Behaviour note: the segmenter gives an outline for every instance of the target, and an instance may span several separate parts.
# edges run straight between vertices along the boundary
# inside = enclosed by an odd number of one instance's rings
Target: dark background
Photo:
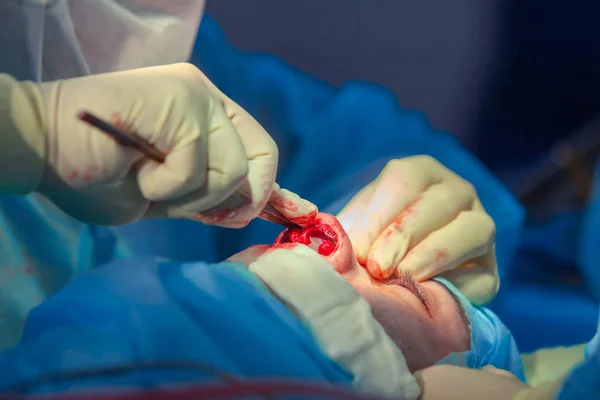
[[[530,159],[548,150],[550,145],[595,116],[600,109],[600,2],[578,1],[426,0],[417,1],[401,0],[311,0],[295,1],[273,0],[208,0],[207,10],[220,24],[234,45],[242,49],[270,53],[300,69],[337,86],[348,80],[361,80],[379,83],[394,91],[403,107],[424,111],[435,127],[453,132],[491,166],[501,165],[516,159]]]

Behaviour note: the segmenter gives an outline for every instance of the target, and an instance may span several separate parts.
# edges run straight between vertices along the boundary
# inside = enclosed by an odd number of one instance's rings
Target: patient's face
[[[408,275],[386,281],[377,281],[371,278],[366,269],[359,265],[355,258],[349,238],[335,217],[327,214],[319,214],[314,223],[301,230],[286,230],[276,240],[273,246],[256,246],[232,257],[232,261],[250,263],[270,248],[287,247],[292,243],[300,243],[311,247],[327,260],[360,294],[370,304],[373,315],[382,326],[390,338],[396,343],[403,353],[412,372],[432,365],[450,353],[468,351],[470,347],[470,329],[467,319],[454,296],[442,285],[434,281],[415,283]]]
[[[365,269],[357,263],[348,237],[339,223],[333,216],[326,214],[319,214],[315,224],[302,232],[290,230],[284,232],[276,239],[275,248],[291,241],[307,245],[320,253],[370,304],[374,316],[394,342],[399,346],[406,358],[409,368],[414,371],[432,365],[449,353],[470,350],[470,331],[466,317],[452,294],[442,285],[434,281],[416,283],[408,275],[386,281],[374,281]]]
[[[368,278],[359,277],[358,279],[348,278],[348,280],[369,303],[375,318],[402,351],[406,358],[409,368],[413,371],[419,370],[432,365],[448,354],[454,352],[467,351],[470,347],[470,332],[466,318],[453,296],[444,286],[434,281],[428,281],[416,285],[404,278],[389,284],[373,282]]]

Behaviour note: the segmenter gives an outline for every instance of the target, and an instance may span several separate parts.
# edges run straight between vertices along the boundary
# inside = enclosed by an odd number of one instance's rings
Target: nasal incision
[[[283,243],[287,242],[303,244],[313,249],[323,256],[328,256],[335,251],[338,245],[337,233],[332,229],[330,225],[320,223],[301,228],[294,228],[286,230],[278,242]]]

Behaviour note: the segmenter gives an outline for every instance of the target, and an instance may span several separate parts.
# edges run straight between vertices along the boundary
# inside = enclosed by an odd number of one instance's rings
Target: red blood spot
[[[119,113],[113,113],[111,117],[111,122],[113,125],[131,135],[137,135],[136,131],[133,128],[133,123],[122,120]],[[112,136],[107,135],[103,136],[106,137],[118,143],[119,143],[119,140],[118,140]]]
[[[313,239],[318,239],[322,240],[317,250],[320,255],[325,256],[331,255],[336,249],[338,245],[337,234],[331,227],[330,225],[319,223],[302,228],[294,228],[286,230],[276,241],[275,245],[279,245],[287,243],[297,243],[307,245],[307,246],[311,244]]]
[[[318,211],[316,210],[305,216],[290,218],[290,220],[296,224],[303,226],[314,224],[315,220],[316,215],[317,217]]]
[[[434,261],[438,263],[444,262],[449,256],[449,254],[447,250],[445,249],[437,249],[435,250],[434,251]]]
[[[411,205],[400,213],[386,228],[382,233],[382,237],[387,237],[391,236],[394,232],[402,230],[403,226],[406,221],[407,217],[413,215],[415,210],[413,205]]]
[[[241,220],[239,221],[235,221],[228,223],[228,226],[232,228],[242,228],[248,225],[251,222],[248,220]]]
[[[272,178],[274,176],[270,173],[266,172],[262,174],[262,180],[261,184],[263,189],[265,192],[265,194],[267,194],[272,190],[273,186]],[[273,168],[271,167],[268,169],[270,170]]]
[[[367,268],[369,272],[374,278],[382,280],[387,278],[387,276],[384,276],[381,266],[378,262],[372,259],[370,259],[368,265],[371,268]]]
[[[83,179],[85,182],[89,182],[94,179],[96,175],[99,170],[99,168],[94,166],[89,166],[85,171],[83,175]]]
[[[30,266],[26,266],[24,269],[25,273],[30,275],[33,274],[33,268]]]
[[[78,178],[79,174],[80,173],[76,170],[73,170],[67,178],[69,181],[73,181]]]
[[[356,261],[357,259],[358,264],[364,267],[366,267],[367,263],[367,258],[362,256],[356,256]]]
[[[215,225],[223,223],[223,221],[236,218],[239,214],[239,211],[230,209],[224,209],[209,215],[198,214],[197,216],[198,220],[206,224],[211,225]]]
[[[283,208],[292,212],[296,212],[298,209],[297,205],[292,201],[285,198],[279,195],[277,196],[273,196],[270,200],[272,204],[273,205],[277,208]]]

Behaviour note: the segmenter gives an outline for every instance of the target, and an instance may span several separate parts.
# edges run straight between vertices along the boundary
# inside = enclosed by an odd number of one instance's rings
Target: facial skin
[[[295,243],[305,244],[317,251],[351,284],[370,305],[374,317],[382,326],[390,338],[396,343],[403,353],[412,372],[432,365],[448,354],[454,352],[468,351],[470,346],[470,330],[464,313],[451,293],[442,285],[434,281],[416,283],[408,276],[378,282],[372,278],[364,267],[358,264],[348,237],[336,218],[328,214],[319,213],[313,223],[304,227],[305,232],[285,230],[276,240],[273,246],[257,246],[244,252],[244,260],[255,258],[272,248],[284,248],[296,245]],[[232,261],[242,261],[233,256]]]

